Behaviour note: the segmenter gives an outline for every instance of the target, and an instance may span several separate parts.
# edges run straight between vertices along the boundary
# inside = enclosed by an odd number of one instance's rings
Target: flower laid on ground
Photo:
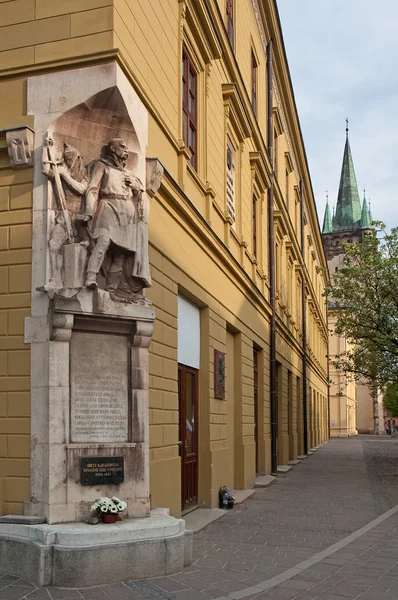
[[[91,507],[91,512],[99,514],[117,514],[123,512],[127,507],[127,503],[124,501],[116,497],[108,498],[110,497],[102,497],[94,503]]]

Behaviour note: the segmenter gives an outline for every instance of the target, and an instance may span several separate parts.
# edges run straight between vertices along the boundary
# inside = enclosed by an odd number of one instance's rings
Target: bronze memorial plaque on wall
[[[112,485],[118,485],[124,482],[124,457],[83,457],[81,460],[81,485],[99,485],[103,484]]]
[[[214,352],[214,393],[216,399],[225,399],[225,353],[222,352],[215,349]]]

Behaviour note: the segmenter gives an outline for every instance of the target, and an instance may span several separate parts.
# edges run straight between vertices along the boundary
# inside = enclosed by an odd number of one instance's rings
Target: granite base
[[[104,524],[90,525],[82,523],[74,523],[51,525],[0,524],[0,574],[12,574],[27,580],[36,586],[85,587],[117,582],[128,579],[137,579],[176,574],[192,562],[192,532],[185,530],[185,521],[162,514],[156,514],[155,510],[150,517],[139,519],[128,519],[112,525]]]

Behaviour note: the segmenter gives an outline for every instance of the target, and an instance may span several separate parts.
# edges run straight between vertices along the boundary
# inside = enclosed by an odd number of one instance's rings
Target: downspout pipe
[[[303,275],[302,282],[302,333],[303,355],[302,369],[303,373],[303,383],[302,387],[303,401],[303,430],[304,454],[308,455],[308,421],[307,398],[307,321],[306,298],[305,279]],[[303,266],[305,263],[305,238],[304,229],[305,225],[304,220],[304,200],[303,181],[300,180],[299,190],[300,194],[300,210],[301,232],[301,251]]]
[[[277,450],[278,413],[276,347],[276,316],[275,285],[275,260],[274,237],[274,180],[275,176],[274,169],[272,169],[270,187],[268,191],[268,228],[269,250],[269,271],[270,293],[271,316],[270,327],[270,396],[271,418],[271,472],[276,475],[278,463]],[[269,157],[273,168],[274,162],[274,142],[273,119],[273,53],[272,40],[270,40],[267,47],[267,84],[268,92],[267,115],[267,142]]]

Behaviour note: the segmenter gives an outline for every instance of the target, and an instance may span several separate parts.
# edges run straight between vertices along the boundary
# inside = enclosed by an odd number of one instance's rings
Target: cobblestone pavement
[[[194,536],[194,559],[192,565],[178,575],[142,581],[130,581],[87,589],[35,588],[25,581],[6,575],[0,578],[0,600],[143,600],[208,600],[215,597],[224,600],[264,599],[337,600],[360,598],[364,600],[398,599],[398,489],[398,438],[362,436],[356,438],[333,440],[285,475],[278,476],[277,482],[269,488],[257,490],[254,496]]]

